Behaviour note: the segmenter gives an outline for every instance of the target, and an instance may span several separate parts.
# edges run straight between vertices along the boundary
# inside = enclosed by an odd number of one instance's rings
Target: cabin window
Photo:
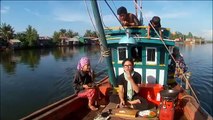
[[[132,47],[131,49],[131,53],[132,57],[135,62],[142,62],[142,47]]]
[[[127,48],[125,47],[119,47],[118,50],[118,62],[121,62],[128,57],[127,52]]]
[[[160,64],[165,64],[165,51],[162,47],[160,50]]]
[[[148,53],[147,56],[147,61],[155,61],[155,49],[148,49],[147,52]]]
[[[156,60],[157,56],[157,52],[156,48],[152,47],[147,47],[146,49],[146,53],[147,57],[146,55],[147,60],[147,64],[156,64],[157,62],[157,58]]]

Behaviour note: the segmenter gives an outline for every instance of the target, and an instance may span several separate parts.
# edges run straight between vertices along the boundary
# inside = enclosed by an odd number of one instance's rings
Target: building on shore
[[[37,42],[38,46],[41,47],[47,47],[52,45],[52,38],[47,36],[40,36]]]
[[[17,39],[11,39],[10,38],[9,43],[10,48],[14,49],[18,49],[21,48],[21,41]]]

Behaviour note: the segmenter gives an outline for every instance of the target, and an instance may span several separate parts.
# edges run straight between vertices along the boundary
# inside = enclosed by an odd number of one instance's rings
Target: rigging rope
[[[160,39],[163,44],[171,57],[175,62],[176,60],[175,59],[169,50],[162,38],[158,33],[151,23],[149,22],[151,26],[154,30],[157,35]],[[184,73],[183,72],[183,76],[186,81],[187,83],[188,81],[188,86],[189,86],[196,99],[199,104],[200,104],[200,102],[195,93],[192,87],[191,88],[191,84],[190,84],[188,79],[186,77]],[[135,4],[142,13],[142,10],[138,4],[134,1]],[[178,68],[180,68],[179,64],[176,64]],[[145,17],[145,18],[147,21],[149,20]]]
[[[100,5],[98,5],[99,7],[100,12],[100,16],[102,23],[105,28],[109,28],[110,27],[106,26],[103,20],[102,10]]]
[[[87,5],[86,0],[84,0],[85,6],[86,6],[89,17],[94,29],[96,32],[96,33],[98,36],[97,32],[98,33],[93,21],[89,11],[89,9]]]
[[[111,0],[115,8],[116,11],[117,9],[117,8],[113,0]]]
[[[105,50],[101,44],[100,43],[101,51],[101,56],[100,56],[97,64],[95,65],[94,70],[95,70],[98,64],[102,62],[103,62],[103,57],[108,57],[106,56],[110,54],[106,54],[109,53],[107,51],[109,50],[105,51],[103,50]],[[84,0],[85,5],[87,9],[88,14],[91,22],[98,37],[100,39],[99,33],[98,32],[96,28],[93,20],[89,11],[89,9],[87,5],[86,0]],[[100,6],[100,5],[99,4],[99,6]],[[103,23],[103,22],[102,21],[102,23]]]
[[[127,34],[126,30],[119,19],[115,13],[112,9],[111,7],[106,0],[104,0],[107,5],[110,9],[113,14],[119,22],[120,23],[122,27],[125,31]]]

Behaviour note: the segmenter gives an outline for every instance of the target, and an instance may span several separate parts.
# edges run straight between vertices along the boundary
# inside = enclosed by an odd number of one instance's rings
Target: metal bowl
[[[174,99],[178,96],[179,92],[178,90],[174,90],[170,89],[171,90],[164,90],[160,91],[160,94],[162,98],[165,98]]]

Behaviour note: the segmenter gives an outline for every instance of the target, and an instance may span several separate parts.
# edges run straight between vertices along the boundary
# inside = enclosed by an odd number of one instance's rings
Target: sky
[[[94,18],[91,5],[89,0],[81,0],[75,1],[71,0],[59,1],[55,0],[51,1],[40,1],[34,1],[22,0],[24,1],[1,0],[1,5],[0,9],[1,17],[1,24],[4,23],[9,24],[15,29],[15,33],[20,32],[24,32],[29,25],[30,25],[37,30],[40,36],[48,36],[52,37],[53,33],[62,29],[69,29],[75,32],[78,32],[82,37],[86,30],[90,30],[95,31],[93,24],[95,24]],[[196,0],[195,1],[191,0],[178,1],[170,0],[171,1],[163,0],[164,1],[158,0],[142,0],[142,11],[144,21],[144,25],[148,25],[148,21],[149,22],[153,16],[159,16],[161,19],[161,25],[166,28],[170,28],[171,32],[175,32],[177,31],[186,34],[191,33],[196,36],[205,38],[207,40],[212,40],[212,22],[212,10],[213,12],[212,4],[213,4],[212,0],[206,0],[202,1]],[[111,26],[121,26],[113,13],[114,11],[115,15],[118,12],[115,10],[121,6],[127,7],[128,12],[135,14],[135,5],[133,0],[107,0],[110,6],[114,10],[112,12],[106,4],[104,0],[100,0],[102,1],[98,1],[99,7],[100,12],[103,20],[104,26],[110,27]],[[141,0],[138,0],[139,5]]]

